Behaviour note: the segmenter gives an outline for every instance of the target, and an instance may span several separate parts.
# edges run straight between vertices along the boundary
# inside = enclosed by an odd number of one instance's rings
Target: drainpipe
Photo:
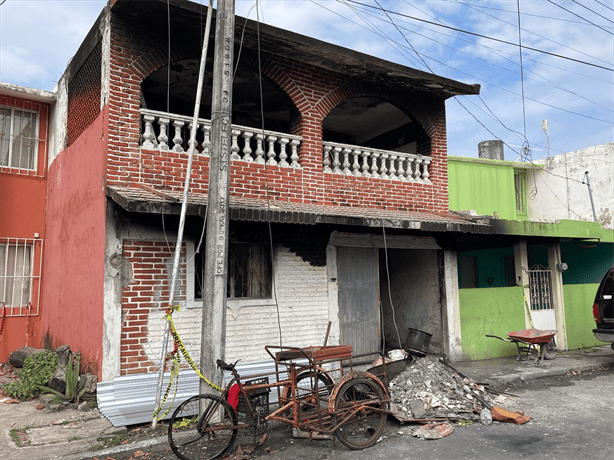
[[[592,190],[590,184],[589,177],[589,173],[587,170],[585,173],[585,182],[588,188],[589,194],[594,220],[594,222],[597,222],[597,218],[593,199]]]

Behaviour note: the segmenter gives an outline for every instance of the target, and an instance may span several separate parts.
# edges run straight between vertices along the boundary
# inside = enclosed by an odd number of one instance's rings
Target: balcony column
[[[153,141],[155,138],[153,127],[153,122],[155,121],[155,117],[150,115],[143,115],[143,119],[145,123],[145,130],[143,134],[143,148],[149,149],[153,149],[155,146]]]
[[[336,174],[342,174],[342,172],[340,168],[340,162],[339,155],[343,148],[339,147],[334,147],[333,150],[334,154],[333,155],[333,173]]]
[[[353,151],[353,162],[352,167],[353,171],[352,174],[357,177],[361,176],[361,173],[359,169],[360,167],[359,162],[359,158],[361,154],[361,150],[355,149]]]
[[[417,157],[414,161],[415,166],[414,173],[414,177],[415,181],[420,182],[422,182],[421,177],[421,167],[422,159]]]
[[[387,173],[388,170],[386,164],[389,157],[389,155],[382,152],[381,156],[382,160],[380,170],[380,178],[384,179],[388,179],[389,177]]]
[[[253,162],[254,161],[252,155],[251,156],[252,151],[250,143],[253,136],[253,133],[250,131],[243,131],[242,136],[244,140],[244,147],[242,152],[243,154],[243,161],[249,162]]]
[[[431,160],[429,159],[424,159],[422,163],[423,167],[422,178],[423,178],[423,182],[428,183],[430,184],[431,182],[429,179],[430,175],[428,169],[431,162]]]
[[[352,149],[348,148],[343,148],[343,174],[346,175],[351,175],[349,158],[350,152],[351,154]]]
[[[280,158],[279,165],[282,167],[287,167],[290,165],[289,164],[286,159],[287,159],[287,155],[286,150],[288,142],[289,144],[289,139],[287,138],[281,137],[279,140],[280,147],[280,151],[279,158]]]
[[[173,140],[174,146],[172,150],[175,152],[180,153],[184,151],[182,146],[183,140],[181,136],[181,130],[185,123],[179,120],[176,120],[172,123],[174,128],[175,134]]]
[[[389,165],[390,163],[389,174],[389,178],[393,180],[397,180],[398,178],[396,174],[395,164],[397,159],[397,155],[390,155],[390,160]]]
[[[293,168],[301,168],[301,167],[298,161],[299,160],[298,149],[298,145],[300,145],[300,140],[296,139],[292,139],[290,142],[291,148],[291,158],[290,156],[291,161],[290,166]]]
[[[266,164],[269,165],[275,166],[278,164],[275,158],[276,154],[274,149],[274,145],[277,140],[277,138],[278,137],[269,135],[268,137],[267,135],[268,146],[268,150],[267,154],[268,160]]]
[[[379,154],[380,153],[372,152],[371,157],[372,157],[371,172],[371,177],[375,178],[379,178],[378,164],[378,160]]]
[[[362,177],[371,177],[371,175],[369,172],[369,163],[368,165],[369,152],[363,150],[361,154],[362,158]]]
[[[256,154],[256,161],[254,161],[258,164],[265,164],[264,155],[263,145],[264,135],[260,133],[257,133],[255,137],[256,137],[257,146],[255,154]]]
[[[168,126],[170,123],[170,119],[165,117],[161,117],[157,120],[160,128],[160,133],[158,137],[158,145],[161,151],[169,151],[168,140]]]
[[[238,141],[238,137],[241,133],[241,131],[240,130],[232,129],[231,134],[232,135],[231,152],[230,159],[233,160],[238,160],[242,158],[238,155],[239,150]]]
[[[400,181],[407,181],[405,167],[404,169],[404,164],[406,160],[402,157],[400,155],[397,159],[397,176]]]
[[[332,173],[332,170],[330,166],[331,164],[330,155],[332,148],[333,147],[325,143],[323,151],[323,169],[324,173]]]
[[[202,127],[201,125],[201,130],[203,133],[202,154],[209,157],[209,153],[211,144],[210,134],[211,136],[211,129],[209,124],[207,123],[203,123]]]

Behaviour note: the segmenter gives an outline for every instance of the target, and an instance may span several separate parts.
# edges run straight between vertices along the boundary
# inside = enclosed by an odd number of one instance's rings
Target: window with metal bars
[[[0,305],[5,307],[5,315],[10,316],[23,316],[27,314],[34,315],[38,313],[38,306],[40,294],[40,277],[42,265],[42,239],[6,238],[0,238]]]
[[[38,112],[12,107],[0,106],[0,167],[4,167],[29,170],[35,170],[37,166],[38,124]]]
[[[527,209],[526,194],[527,184],[526,173],[525,171],[515,170],[514,175],[515,194],[516,212],[519,214],[527,214]]]

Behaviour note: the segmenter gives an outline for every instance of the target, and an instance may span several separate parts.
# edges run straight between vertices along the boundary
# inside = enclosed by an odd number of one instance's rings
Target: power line
[[[457,52],[485,62],[490,66],[494,66],[513,74],[517,74],[514,71],[493,63],[484,59],[465,52],[441,42],[427,35],[421,34],[413,30],[396,26],[397,30],[401,28],[414,34]],[[614,112],[612,109],[599,103],[589,99],[564,87],[529,69],[524,69],[528,72],[551,84],[556,88],[560,90],[576,96],[602,108],[611,112]],[[499,51],[476,42],[467,40],[467,42],[481,46],[487,49],[516,66],[520,66],[518,63],[501,55]],[[427,56],[428,58],[459,72],[463,73],[470,77],[501,88],[497,85],[491,83],[455,68],[431,58]],[[392,44],[397,45],[402,47],[403,45],[393,41],[389,37],[385,36],[383,37],[387,40],[392,41]],[[357,9],[348,4],[348,6],[358,15]],[[416,7],[411,5],[426,15],[432,17],[432,16]],[[529,60],[533,62],[537,62],[541,64],[539,61],[530,60],[523,56],[523,60]],[[552,67],[569,72],[569,70],[552,66]],[[368,21],[372,26],[372,23],[366,19],[360,16],[364,21]],[[404,56],[411,60],[410,57],[399,51]],[[605,82],[610,84],[614,84],[613,82]],[[453,37],[451,35],[443,34],[450,37]],[[425,28],[419,26],[414,27]],[[432,30],[427,28],[426,28],[426,30]],[[547,66],[549,64],[543,64]],[[379,35],[382,36],[381,32]]]
[[[607,30],[596,24],[595,24],[571,11],[556,3],[551,0],[546,0],[550,3],[566,11],[571,14],[580,18],[600,29],[612,35],[614,35],[614,33],[611,32]]]
[[[596,15],[610,22],[614,23],[612,20],[598,13],[591,9],[580,3],[575,0],[571,0],[575,3],[591,12]]]
[[[420,34],[410,29],[406,29],[422,37],[435,42],[458,53],[464,54],[471,57],[488,63],[489,66],[494,66],[500,68],[505,71],[514,73],[513,71],[504,67],[487,60],[465,52],[434,39],[426,35]],[[517,66],[516,62],[503,56],[502,54],[513,55],[510,53],[490,47],[476,41],[468,40],[462,37],[458,37],[443,33],[441,35],[461,40],[484,48],[496,54],[502,58]],[[575,76],[581,76],[614,85],[614,81],[603,80],[590,75],[583,74],[567,69],[531,59],[523,55],[523,60],[537,63],[543,66],[550,67],[567,72],[574,73]],[[570,93],[586,100],[607,110],[613,111],[609,108],[565,88],[564,87],[529,69],[525,69],[529,72],[552,84],[562,90]],[[436,20],[436,18],[428,13],[415,6],[414,2],[410,3],[406,0],[403,0],[408,4],[422,13]],[[415,25],[414,26],[422,29],[433,30],[429,28]],[[494,16],[491,17],[498,19]]]
[[[511,10],[507,10],[500,8],[496,8],[489,6],[483,5],[487,2],[480,2],[473,5],[459,1],[455,0],[442,0],[447,2],[460,4],[466,6],[472,7],[474,8],[489,9],[503,12],[516,14],[516,12]],[[529,13],[520,13],[524,16],[528,16],[570,23],[582,25],[590,25],[583,21],[576,21],[572,20],[541,15]],[[600,3],[603,7],[610,8],[608,7]]]
[[[599,4],[612,11],[614,11],[614,9],[613,9],[606,5],[602,3],[597,0],[594,1]]]
[[[464,30],[442,24],[438,24],[434,22],[400,13],[386,10],[393,14],[418,21],[427,23],[459,32],[502,43],[510,45],[515,47],[520,45],[511,42]],[[609,71],[614,73],[614,69],[587,62],[569,57],[522,45],[522,48],[533,51],[583,64]],[[359,2],[355,0],[343,0],[357,4],[370,8],[375,9],[376,7]]]
[[[592,58],[605,63],[609,64],[609,62],[600,59],[594,56],[592,56],[580,50],[571,47],[553,40],[550,38],[539,34],[533,31],[530,31],[526,29],[522,29],[523,31],[563,47],[578,53]],[[513,27],[514,29],[518,27],[518,25],[504,20],[499,17],[490,14],[480,10],[474,6],[466,4],[466,6],[494,19],[500,21]],[[517,20],[520,21],[520,19]]]

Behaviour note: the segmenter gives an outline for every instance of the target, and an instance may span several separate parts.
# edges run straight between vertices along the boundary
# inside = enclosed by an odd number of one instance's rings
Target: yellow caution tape
[[[177,353],[178,349],[182,353],[187,362],[200,378],[210,387],[217,391],[222,392],[222,388],[209,381],[199,370],[185,347],[175,328],[172,318],[173,311],[180,311],[180,305],[176,305],[172,307],[168,306],[165,316],[169,321],[171,333],[175,342],[175,349],[166,355],[174,360],[171,370],[171,377],[159,408],[154,411],[152,418],[156,419],[157,416],[166,402],[174,385],[175,389],[171,403],[163,415],[156,420],[164,419],[170,411],[173,405],[177,393],[178,379],[180,367],[179,357]]]
[[[209,381],[200,371],[195,364],[184,345],[179,336],[176,330],[173,322],[171,317],[168,317],[170,324],[171,329],[171,333],[175,341],[178,345],[179,349],[190,366],[205,383],[210,387],[217,391],[222,392],[223,390],[222,388]]]

